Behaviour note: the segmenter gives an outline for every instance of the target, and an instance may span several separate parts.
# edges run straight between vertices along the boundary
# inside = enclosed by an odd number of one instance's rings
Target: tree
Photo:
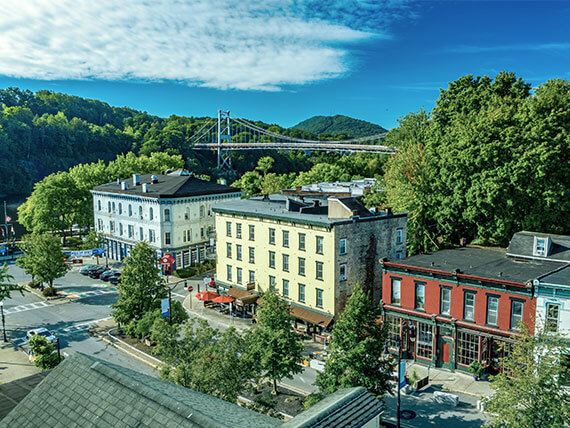
[[[317,374],[316,384],[322,392],[330,394],[341,388],[363,386],[375,395],[379,396],[392,391],[391,381],[394,363],[383,355],[388,332],[387,327],[384,323],[379,322],[380,312],[380,307],[374,304],[372,299],[356,284],[344,310],[335,324],[333,337],[328,349],[330,357],[326,360],[324,372]]]
[[[284,378],[291,378],[302,371],[300,364],[303,358],[302,354],[304,346],[300,338],[292,329],[292,322],[287,303],[281,299],[275,290],[269,290],[262,294],[262,302],[258,311],[258,325],[252,327],[246,336],[251,362],[257,362],[263,375],[272,381],[274,393],[277,393],[277,382]]]
[[[559,334],[548,331],[548,326],[544,325],[532,335],[526,325],[521,323],[519,335],[515,336],[514,341],[506,355],[501,361],[503,372],[491,378],[491,387],[496,392],[486,400],[487,405],[486,410],[491,419],[490,425],[496,427],[532,428],[537,427],[563,427],[570,419],[570,400],[566,389],[569,378],[568,366],[565,362],[567,345]]]
[[[139,320],[148,312],[160,307],[160,299],[167,297],[167,290],[159,285],[161,280],[155,252],[146,242],[138,242],[131,251],[130,256],[124,260],[124,266],[121,275],[121,281],[118,286],[119,292],[117,302],[111,306],[114,310],[113,315],[114,319],[120,324],[126,325],[133,321],[135,322]]]
[[[255,374],[246,353],[246,344],[243,337],[235,328],[231,327],[223,332],[210,327],[207,321],[191,318],[185,328],[181,336],[178,328],[171,326],[164,319],[157,319],[153,325],[151,340],[156,343],[155,352],[165,363],[161,368],[160,377],[171,382],[232,402],[236,401],[237,397],[249,381]]]
[[[64,357],[59,355],[58,354],[53,344],[46,337],[36,334],[31,337],[29,341],[29,346],[34,356],[34,364],[43,371],[51,369],[57,366]]]
[[[11,292],[18,291],[23,295],[23,288],[16,284],[9,283],[14,280],[13,276],[8,273],[8,266],[5,262],[0,271],[0,302],[11,297]]]
[[[264,156],[259,159],[257,165],[255,169],[256,171],[260,171],[263,176],[265,176],[272,168],[275,161],[272,157],[268,156]]]
[[[17,264],[23,268],[25,272],[41,282],[47,282],[52,288],[54,280],[65,275],[70,268],[64,261],[65,255],[62,250],[59,237],[45,233],[41,234],[37,233],[33,233],[24,237],[24,243],[23,247],[24,255],[17,260]]]

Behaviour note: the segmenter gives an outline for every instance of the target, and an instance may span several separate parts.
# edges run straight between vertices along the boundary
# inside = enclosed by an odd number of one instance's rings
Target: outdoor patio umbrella
[[[236,298],[229,296],[225,295],[214,298],[213,301],[215,303],[222,303],[224,304],[231,303],[236,300],[234,299]]]
[[[219,294],[211,291],[203,291],[196,294],[196,298],[205,302],[209,302],[214,300],[215,298],[219,297]]]

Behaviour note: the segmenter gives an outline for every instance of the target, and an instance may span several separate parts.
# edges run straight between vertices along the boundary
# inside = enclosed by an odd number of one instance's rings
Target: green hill
[[[292,127],[298,129],[318,135],[324,134],[333,135],[343,135],[353,137],[360,137],[373,135],[382,133],[388,130],[378,125],[365,121],[341,115],[333,116],[315,116],[303,121]]]

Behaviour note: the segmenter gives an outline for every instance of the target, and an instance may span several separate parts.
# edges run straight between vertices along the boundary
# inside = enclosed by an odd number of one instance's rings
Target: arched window
[[[108,211],[110,214],[111,210],[111,203],[112,202],[108,201]]]
[[[153,220],[153,209],[151,206],[149,209],[149,220]]]
[[[114,213],[116,209],[116,207],[115,202],[112,202],[112,212]]]
[[[143,205],[139,206],[139,215],[140,219],[143,219],[143,210],[142,206]]]
[[[122,213],[122,203],[119,203],[118,205],[119,215],[123,214]]]
[[[98,211],[101,211],[101,200],[96,201],[98,202]]]
[[[200,207],[200,217],[204,217],[205,215],[205,208],[202,204]]]
[[[165,209],[164,212],[164,221],[166,222],[170,222],[170,209]]]
[[[130,203],[128,206],[128,215],[131,216],[132,216],[132,207]]]

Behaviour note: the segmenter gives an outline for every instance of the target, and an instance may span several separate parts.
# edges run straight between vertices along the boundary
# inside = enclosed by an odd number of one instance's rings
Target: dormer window
[[[550,246],[550,239],[547,237],[536,237],[535,235],[534,240],[533,255],[537,256],[541,256],[544,257],[548,255],[548,251]]]

